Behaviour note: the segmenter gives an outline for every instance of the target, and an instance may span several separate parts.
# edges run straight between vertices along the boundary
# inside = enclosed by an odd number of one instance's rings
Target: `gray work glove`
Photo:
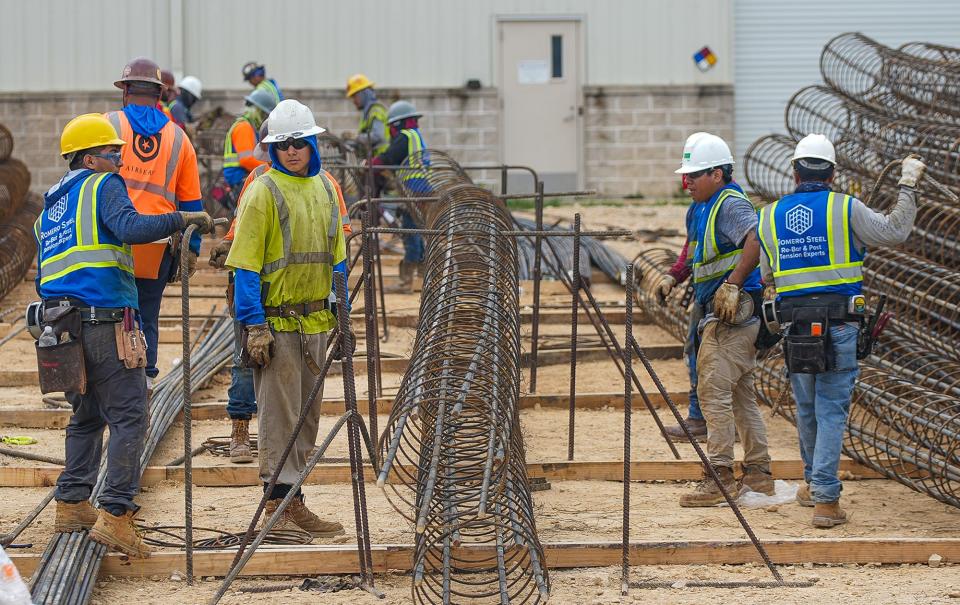
[[[227,239],[223,239],[212,249],[208,263],[211,266],[219,269],[223,269],[232,245],[232,240]]]
[[[186,254],[187,264],[188,277],[193,277],[197,270],[198,258],[198,254],[191,250],[188,250],[184,253]]]
[[[914,188],[924,175],[926,167],[924,163],[916,156],[910,155],[902,160],[901,169],[901,176],[898,182],[899,185]]]
[[[763,301],[771,301],[776,300],[777,294],[775,285],[771,284],[765,286],[763,292]]]
[[[671,274],[659,274],[652,282],[647,293],[656,300],[659,304],[663,304],[676,284],[676,280]]]
[[[251,361],[260,367],[265,368],[268,366],[271,360],[271,350],[274,340],[269,324],[265,323],[246,326],[247,334],[247,340],[246,344],[247,352]]]
[[[196,212],[190,211],[179,211],[185,228],[191,225],[197,225],[199,234],[206,234],[212,232],[214,228],[214,223],[212,217],[205,212],[200,211]]]
[[[714,296],[714,311],[718,319],[729,324],[734,324],[736,319],[739,305],[739,298],[740,288],[733,283],[724,282],[719,288]]]

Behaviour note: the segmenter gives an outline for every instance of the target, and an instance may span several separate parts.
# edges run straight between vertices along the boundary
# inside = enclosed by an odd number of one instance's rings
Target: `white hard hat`
[[[199,100],[202,98],[202,82],[197,78],[193,76],[185,76],[181,81],[179,85],[180,89],[188,91]]]
[[[832,164],[836,165],[836,155],[834,146],[830,140],[823,134],[809,134],[797,143],[792,161],[805,158],[812,158],[824,160]]]
[[[293,138],[302,138],[325,132],[325,128],[317,126],[313,113],[308,107],[293,99],[286,99],[278,104],[270,113],[268,119],[268,135],[262,139],[264,143],[274,143]]]
[[[720,137],[709,133],[695,133],[688,138],[683,151],[681,166],[675,173],[680,174],[687,174],[710,168],[733,164],[734,160],[729,147]]]

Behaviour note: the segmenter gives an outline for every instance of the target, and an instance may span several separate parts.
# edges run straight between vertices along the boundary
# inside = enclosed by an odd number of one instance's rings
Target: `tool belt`
[[[777,306],[777,314],[781,325],[788,325],[785,336],[784,354],[787,368],[790,373],[818,374],[836,370],[836,354],[831,342],[830,329],[831,324],[850,322],[856,322],[862,326],[864,317],[862,313],[851,313],[850,306],[851,296],[832,294],[821,294],[807,296],[783,298]]]
[[[105,323],[114,323],[123,321],[124,315],[124,308],[91,307],[70,299],[49,299],[44,301],[44,317],[54,310],[62,308],[69,308],[76,309],[80,316],[81,322],[94,324]]]
[[[325,299],[321,301],[316,301],[305,303],[282,305],[276,307],[264,306],[265,317],[286,317],[299,318],[320,311],[330,309],[329,301]]]
[[[815,308],[822,309],[825,317],[834,322],[860,322],[863,318],[863,313],[852,314],[849,309],[850,296],[834,294],[818,294],[807,296],[781,298],[778,304],[778,315],[781,324],[796,321],[795,317],[804,318],[810,315],[808,309]]]

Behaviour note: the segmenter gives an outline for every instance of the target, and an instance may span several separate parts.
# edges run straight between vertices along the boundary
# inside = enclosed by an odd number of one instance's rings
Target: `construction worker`
[[[128,145],[100,113],[77,116],[66,125],[60,139],[60,153],[69,163],[69,172],[45,194],[44,209],[34,226],[38,247],[37,291],[43,301],[44,321],[53,323],[58,315],[78,309],[86,387],[84,392],[66,391],[73,412],[66,430],[64,469],[57,481],[55,531],[70,532],[91,529],[90,538],[133,557],[147,557],[150,550],[139,537],[132,518],[139,508],[133,501],[139,489],[139,467],[148,422],[146,386],[143,363],[127,363],[118,347],[117,324],[136,315],[138,299],[131,244],[154,242],[195,223],[203,232],[212,229],[212,219],[204,212],[170,212],[154,215],[141,214],[134,208],[120,173],[122,147]],[[98,499],[99,515],[89,501],[99,471],[104,427],[109,426],[106,483]]]
[[[161,80],[163,87],[157,108],[165,114],[169,119],[173,119],[169,106],[172,101],[177,97],[178,93],[173,73],[169,70],[161,70]]]
[[[363,74],[355,74],[348,79],[346,89],[346,96],[351,100],[358,111],[362,112],[356,137],[352,137],[345,133],[346,144],[362,157],[366,157],[368,152],[375,156],[383,153],[388,149],[390,141],[389,132],[387,127],[388,111],[386,107],[377,100],[373,82]]]
[[[245,111],[237,117],[226,134],[224,144],[223,167],[224,179],[231,190],[238,190],[249,173],[257,167],[267,163],[254,157],[254,152],[258,143],[258,130],[263,122],[276,105],[274,98],[270,92],[262,89],[257,89],[245,97]]]
[[[231,372],[231,384],[228,390],[227,412],[232,425],[229,453],[230,461],[234,463],[249,463],[253,460],[249,434],[249,422],[257,410],[255,390],[253,384],[253,370],[241,365],[241,336],[243,325],[235,321],[235,351],[234,362]],[[250,172],[244,182],[239,197],[238,206],[242,203],[244,192],[256,178],[270,170],[268,145],[262,141],[268,134],[268,119],[261,124],[258,136],[260,142],[254,156],[266,162]],[[209,262],[210,266],[223,269],[235,235],[236,221],[233,221],[222,241],[212,249]],[[352,233],[347,210],[340,185],[330,174],[323,172],[336,188],[344,234],[348,236]]]
[[[147,58],[139,57],[125,65],[121,78],[113,84],[123,91],[123,111],[108,112],[106,116],[124,141],[121,173],[135,207],[141,214],[162,214],[177,210],[194,212],[203,210],[196,154],[193,146],[183,130],[156,108],[163,88],[157,63]],[[168,281],[178,273],[180,253],[186,254],[191,276],[195,271],[201,242],[199,233],[195,233],[187,246],[180,245],[178,238],[133,246],[134,266],[139,298],[139,310],[147,344],[147,376],[148,390],[152,391],[153,380],[160,373],[157,367],[158,323],[163,292]]]
[[[689,241],[696,242],[693,261],[695,300],[704,309],[704,318],[700,325],[700,345],[697,353],[698,399],[707,424],[707,448],[710,461],[728,493],[734,497],[746,490],[772,495],[774,491],[765,426],[757,402],[753,381],[758,333],[761,287],[758,268],[759,246],[756,235],[757,214],[752,204],[733,179],[733,158],[728,146],[720,137],[705,132],[684,148],[681,168],[675,172],[685,175],[688,190],[693,201],[702,205],[688,235]],[[725,501],[722,492],[705,469],[704,477],[692,492],[681,496],[680,505],[685,507],[712,506]],[[744,475],[738,484],[733,472],[734,442],[739,433],[744,449]]]
[[[417,122],[422,115],[410,101],[400,100],[392,104],[389,110],[387,120],[389,126],[390,142],[388,149],[372,159],[371,165],[399,166],[409,159],[411,165],[410,169],[398,170],[398,176],[403,190],[415,194],[429,194],[431,188],[422,169],[430,161],[424,153],[427,148]],[[413,279],[423,260],[424,250],[423,237],[417,234],[404,234],[402,238],[404,247],[404,257],[400,265],[400,284],[396,287],[388,287],[388,291],[408,293],[412,291]],[[414,229],[418,227],[407,205],[401,204],[397,212],[403,229]],[[379,172],[375,176],[375,195],[379,195],[385,184],[385,175]]]
[[[848,515],[839,505],[842,486],[837,474],[854,384],[858,375],[858,345],[865,312],[865,301],[862,297],[862,266],[867,246],[897,246],[908,238],[917,212],[917,185],[925,171],[925,164],[912,156],[902,160],[900,188],[896,205],[887,216],[876,212],[852,196],[833,192],[831,185],[835,174],[836,156],[833,144],[822,134],[809,134],[797,144],[792,160],[796,191],[761,209],[758,232],[762,246],[761,267],[766,286],[765,299],[777,299],[779,325],[789,326],[785,336],[784,349],[794,399],[805,484],[798,490],[797,501],[804,506],[814,507],[812,525],[825,529],[848,522]]]
[[[274,79],[266,77],[265,66],[254,61],[245,64],[242,69],[243,79],[249,83],[256,90],[264,90],[270,93],[273,98],[273,104],[274,106],[284,99],[282,92]]]
[[[324,132],[308,107],[294,100],[284,100],[270,113],[266,138],[273,168],[253,181],[244,194],[236,223],[235,240],[225,265],[235,271],[235,317],[244,325],[246,354],[254,368],[254,381],[259,409],[259,472],[265,490],[313,387],[325,355],[327,334],[336,324],[328,303],[333,271],[346,272],[346,253],[338,203],[333,185],[323,174],[316,135]],[[268,499],[264,519],[270,516],[291,489],[316,441],[320,408],[313,404]],[[330,537],[344,533],[341,523],[322,520],[306,508],[302,493],[297,494],[276,527],[299,527],[315,537]]]
[[[187,124],[191,124],[194,120],[191,110],[195,103],[202,98],[202,82],[197,78],[193,76],[185,76],[181,81],[178,88],[179,92],[178,96],[169,104],[169,108],[173,121],[182,128],[186,128]]]

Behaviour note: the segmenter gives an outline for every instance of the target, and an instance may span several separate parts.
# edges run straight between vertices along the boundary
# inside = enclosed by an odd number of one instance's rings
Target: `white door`
[[[547,191],[575,190],[579,185],[581,104],[580,85],[581,60],[580,23],[574,20],[505,20],[498,22],[500,90],[501,94],[501,156],[506,164],[530,166],[537,171]],[[532,178],[527,174],[511,170],[508,189],[512,192],[532,191]]]

